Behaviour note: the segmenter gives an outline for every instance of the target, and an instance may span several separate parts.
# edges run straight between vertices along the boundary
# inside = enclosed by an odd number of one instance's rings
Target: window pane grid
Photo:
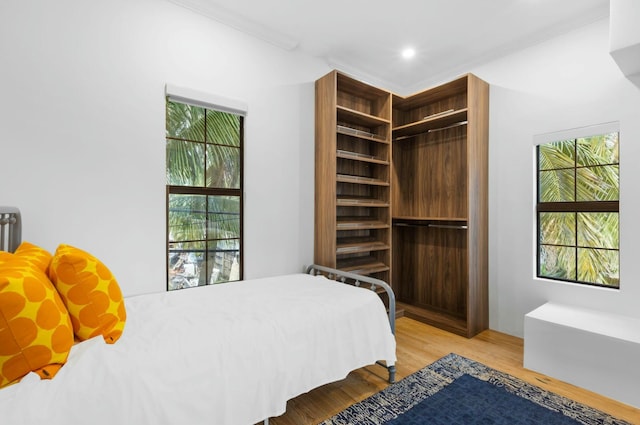
[[[610,163],[604,163],[585,165],[579,165],[577,164],[573,166],[564,167],[548,168],[539,168],[539,171],[548,171],[569,170],[585,168],[590,168],[602,166],[616,166],[620,164],[617,162],[612,162]]]
[[[168,290],[226,282],[241,279],[242,203],[242,156],[243,118],[233,114],[167,101],[167,218]]]
[[[596,286],[615,287],[619,285],[619,249],[580,247],[564,245],[541,244],[539,253],[540,257],[538,263],[538,276],[546,278]],[[605,263],[608,267],[603,271],[595,271],[590,274],[583,272],[577,275],[576,271],[590,270],[584,265],[593,264],[593,260],[589,258],[589,253],[594,253],[601,257],[609,257]],[[564,262],[563,266],[558,266],[562,261],[562,257],[568,257],[572,260]],[[552,261],[549,257],[553,257]]]
[[[537,226],[538,230],[537,273],[539,277],[591,285],[619,288],[619,176],[618,133],[547,143],[537,147],[538,182]]]
[[[238,145],[219,143],[212,142],[208,141],[196,140],[185,138],[175,137],[171,137],[167,136],[166,139],[168,140],[172,140],[188,142],[195,143],[203,145],[208,145],[226,147],[231,148],[235,148],[239,149],[240,147]]]
[[[540,246],[557,247],[569,248],[582,249],[589,249],[607,251],[614,251],[618,252],[620,250],[616,248],[597,247],[582,245],[571,245],[561,244],[545,243],[541,243]]]

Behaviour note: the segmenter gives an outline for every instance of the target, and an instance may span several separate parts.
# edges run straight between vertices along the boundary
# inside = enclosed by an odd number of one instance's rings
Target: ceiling
[[[329,66],[400,94],[408,94],[468,71],[472,67],[607,17],[609,13],[609,0],[314,0],[168,0],[287,50],[296,50],[324,60]],[[403,59],[399,51],[411,45],[417,52],[412,60]]]

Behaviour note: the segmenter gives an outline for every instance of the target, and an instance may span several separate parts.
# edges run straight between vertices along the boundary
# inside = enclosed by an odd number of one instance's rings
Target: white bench
[[[547,303],[525,315],[524,328],[524,367],[592,391],[627,404],[640,408],[640,318],[629,317],[588,309],[553,303]]]

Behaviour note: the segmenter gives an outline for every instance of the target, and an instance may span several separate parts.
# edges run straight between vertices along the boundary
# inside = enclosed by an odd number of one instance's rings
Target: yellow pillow
[[[49,275],[61,296],[69,312],[76,337],[80,340],[85,340],[101,334],[107,343],[115,343],[122,334],[126,319],[125,305],[119,285],[110,270],[99,260],[87,252],[71,246],[62,244],[57,249],[50,264]]]
[[[19,246],[14,253],[17,257],[23,258],[35,265],[41,270],[46,273],[48,272],[48,269],[52,256],[49,252],[40,247],[28,242],[23,241]]]
[[[16,256],[12,253],[11,253],[4,251],[0,251],[0,266],[1,266],[6,263],[13,260],[15,257]]]
[[[65,362],[74,340],[71,322],[66,309],[59,295],[43,271],[15,255],[13,261],[4,256],[0,267],[0,388],[20,379],[31,371],[38,373],[44,379],[52,379]]]

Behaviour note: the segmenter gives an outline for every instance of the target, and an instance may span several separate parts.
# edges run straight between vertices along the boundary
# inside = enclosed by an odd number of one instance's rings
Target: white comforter
[[[41,380],[32,373],[19,383],[0,390],[0,423],[10,425],[30,424],[63,425],[88,424],[128,425],[160,424],[191,425],[235,425],[252,424],[284,413],[287,400],[323,384],[344,378],[348,372],[379,360],[395,363],[395,343],[382,302],[374,292],[303,274],[296,274],[126,298],[128,318],[123,336],[115,345],[106,345],[100,336],[74,346],[67,363],[53,380]]]

